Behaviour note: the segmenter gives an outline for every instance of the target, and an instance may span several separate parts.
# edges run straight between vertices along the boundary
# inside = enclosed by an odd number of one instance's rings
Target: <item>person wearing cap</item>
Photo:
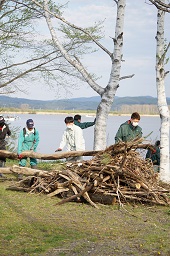
[[[74,116],[74,124],[80,127],[81,129],[85,129],[94,125],[95,125],[96,119],[96,117],[93,122],[81,122],[81,115],[77,114]]]
[[[142,136],[142,129],[139,125],[140,120],[140,116],[139,113],[135,112],[131,114],[131,119],[120,125],[120,126],[116,134],[115,139],[115,143],[122,142],[127,142],[135,139],[143,137]]]
[[[0,116],[0,150],[6,150],[6,143],[7,145],[6,139],[5,141],[6,136],[10,136],[11,134],[11,132],[8,125],[6,124],[3,116]],[[5,166],[6,158],[2,157],[0,159],[0,168],[4,167]],[[2,177],[2,175],[0,172],[0,177]]]
[[[18,151],[17,149],[18,156],[19,160],[20,158],[19,165],[22,167],[26,166],[27,158],[23,158],[22,153],[22,152],[31,150],[35,152],[39,143],[39,133],[36,128],[35,130],[34,123],[34,122],[32,119],[28,119],[26,122],[26,127],[23,128],[20,132],[18,140]],[[35,158],[30,158],[30,167],[36,169],[37,161]]]

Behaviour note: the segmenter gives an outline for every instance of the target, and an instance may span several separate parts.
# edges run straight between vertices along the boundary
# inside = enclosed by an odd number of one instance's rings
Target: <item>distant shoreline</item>
[[[88,117],[94,116],[95,118],[96,114],[95,112],[83,112],[80,110],[81,111],[77,111],[75,112],[74,110],[74,113],[68,110],[68,113],[66,110],[63,112],[58,112],[54,111],[56,112],[48,111],[37,111],[33,112],[29,111],[15,111],[17,112],[11,111],[5,111],[1,114],[4,115],[9,114],[15,116],[18,114],[26,114],[35,115],[39,114],[46,115],[67,115],[74,116],[75,114],[79,114],[84,116],[84,115]],[[109,113],[109,116],[131,116],[131,113],[123,114],[113,113]],[[150,114],[151,115],[147,114],[140,114],[140,116],[146,116],[155,117],[159,117],[159,114],[154,114],[156,115]]]

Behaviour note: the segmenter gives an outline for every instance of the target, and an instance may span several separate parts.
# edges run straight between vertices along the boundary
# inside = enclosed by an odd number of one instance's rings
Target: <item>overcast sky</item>
[[[155,69],[156,43],[155,39],[157,23],[157,12],[156,7],[148,3],[145,3],[145,0],[136,0],[138,1],[127,0],[126,7],[124,27],[124,35],[123,58],[126,61],[122,63],[121,76],[135,74],[135,76],[131,79],[122,80],[118,89],[116,95],[121,97],[130,96],[157,96],[156,88]],[[95,21],[104,20],[105,18],[104,27],[105,37],[102,42],[111,52],[113,48],[113,43],[111,38],[114,38],[115,30],[116,6],[113,0],[69,0],[68,8],[63,16],[71,22],[79,26],[89,26],[93,25]],[[98,94],[91,89],[88,85],[81,85],[81,81],[78,89],[73,91],[71,95],[67,95],[64,91],[60,93],[48,90],[45,85],[36,83],[36,87],[32,88],[31,85],[27,87],[28,94],[18,93],[14,96],[32,99],[48,100],[78,97],[86,97],[97,96]],[[101,51],[100,52],[86,56],[83,63],[88,67],[89,71],[97,74],[97,76],[102,78],[98,82],[101,86],[105,87],[109,80],[111,65],[111,61],[107,54]],[[165,36],[169,42],[170,40],[170,31],[169,27],[170,21],[170,14],[166,14],[165,26]],[[170,98],[170,75],[165,79],[166,96]],[[165,66],[165,70],[170,70],[170,63]],[[56,1],[55,1],[63,4],[64,0]],[[170,50],[167,55],[170,56]]]

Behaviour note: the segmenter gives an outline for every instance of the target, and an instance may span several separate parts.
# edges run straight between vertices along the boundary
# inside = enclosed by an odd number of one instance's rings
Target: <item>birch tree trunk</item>
[[[94,134],[94,150],[102,150],[106,148],[106,124],[109,112],[111,109],[113,103],[114,97],[119,86],[120,74],[122,55],[123,40],[123,36],[124,14],[125,10],[126,0],[121,0],[115,1],[117,4],[117,16],[115,33],[114,44],[114,52],[112,53],[102,45],[90,34],[87,30],[70,23],[60,16],[51,12],[48,6],[48,1],[44,0],[44,6],[35,0],[31,1],[45,10],[45,17],[49,30],[53,42],[56,48],[60,51],[62,55],[67,61],[70,64],[79,72],[92,89],[98,93],[101,97],[101,101],[97,109],[96,122]],[[63,44],[62,44],[52,23],[52,17],[57,19],[61,21],[67,25],[82,32],[87,36],[100,48],[111,58],[112,65],[110,77],[109,81],[106,87],[104,88],[99,85],[96,82],[87,70],[76,56],[69,55],[71,54],[65,49]],[[130,78],[127,75],[126,78]]]
[[[157,19],[157,34],[156,38],[157,42],[156,59],[156,83],[157,89],[158,105],[158,109],[160,114],[161,122],[160,139],[161,143],[160,154],[160,177],[161,181],[168,183],[170,183],[170,179],[169,158],[169,111],[168,106],[166,100],[165,88],[164,83],[165,77],[164,62],[166,53],[165,48],[164,41],[165,43],[164,36],[164,22],[165,12],[161,10],[158,10]]]
[[[120,75],[121,65],[122,56],[123,40],[124,15],[125,12],[126,0],[119,0],[117,6],[117,12],[116,25],[114,43],[114,51],[112,56],[111,57],[112,62],[112,66],[109,83],[108,84],[101,98],[101,101],[98,106],[97,111],[97,116],[95,129],[94,140],[94,150],[100,150],[106,147],[106,124],[109,112],[111,109],[113,103],[114,97],[119,86]]]

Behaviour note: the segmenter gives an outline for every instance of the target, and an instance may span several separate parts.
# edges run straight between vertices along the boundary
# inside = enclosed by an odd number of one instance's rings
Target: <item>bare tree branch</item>
[[[42,8],[46,11],[51,15],[60,20],[64,23],[68,25],[73,28],[83,32],[84,34],[88,35],[95,44],[104,51],[112,58],[112,53],[101,44],[97,41],[95,39],[92,35],[91,37],[91,34],[84,29],[73,24],[67,21],[63,18],[55,14],[48,9],[43,7],[42,5],[35,0],[32,0],[32,2],[33,2],[38,6]]]
[[[159,0],[149,0],[151,3],[157,7],[157,9],[167,12],[169,12],[170,14],[170,2],[169,4],[165,4],[165,3]]]
[[[2,10],[3,4],[4,4],[6,0],[0,0],[0,10]]]
[[[25,64],[26,64],[39,60],[46,58],[56,52],[57,51],[54,51],[50,53],[41,57],[36,58],[32,59],[22,62],[15,63],[5,67],[1,68],[0,71],[1,71],[12,68],[13,67],[21,66]]]
[[[45,17],[49,28],[50,34],[51,32],[52,39],[57,48],[59,49],[63,56],[72,66],[76,68],[84,78],[87,83],[100,95],[102,95],[104,91],[104,89],[100,86],[93,80],[91,76],[86,70],[83,65],[82,65],[78,59],[72,59],[68,52],[63,46],[58,39],[51,21],[51,19],[48,11],[45,10],[48,10],[48,6],[47,1],[44,1],[45,7],[44,6],[45,13]]]
[[[1,85],[0,84],[0,88],[2,88],[13,82],[18,79],[31,72],[44,65],[52,61],[58,57],[55,57],[38,65],[34,66],[34,67],[27,70],[21,73],[5,83]]]
[[[132,75],[120,77],[119,81],[120,80],[127,79],[127,78],[131,78],[136,74],[132,74]]]

